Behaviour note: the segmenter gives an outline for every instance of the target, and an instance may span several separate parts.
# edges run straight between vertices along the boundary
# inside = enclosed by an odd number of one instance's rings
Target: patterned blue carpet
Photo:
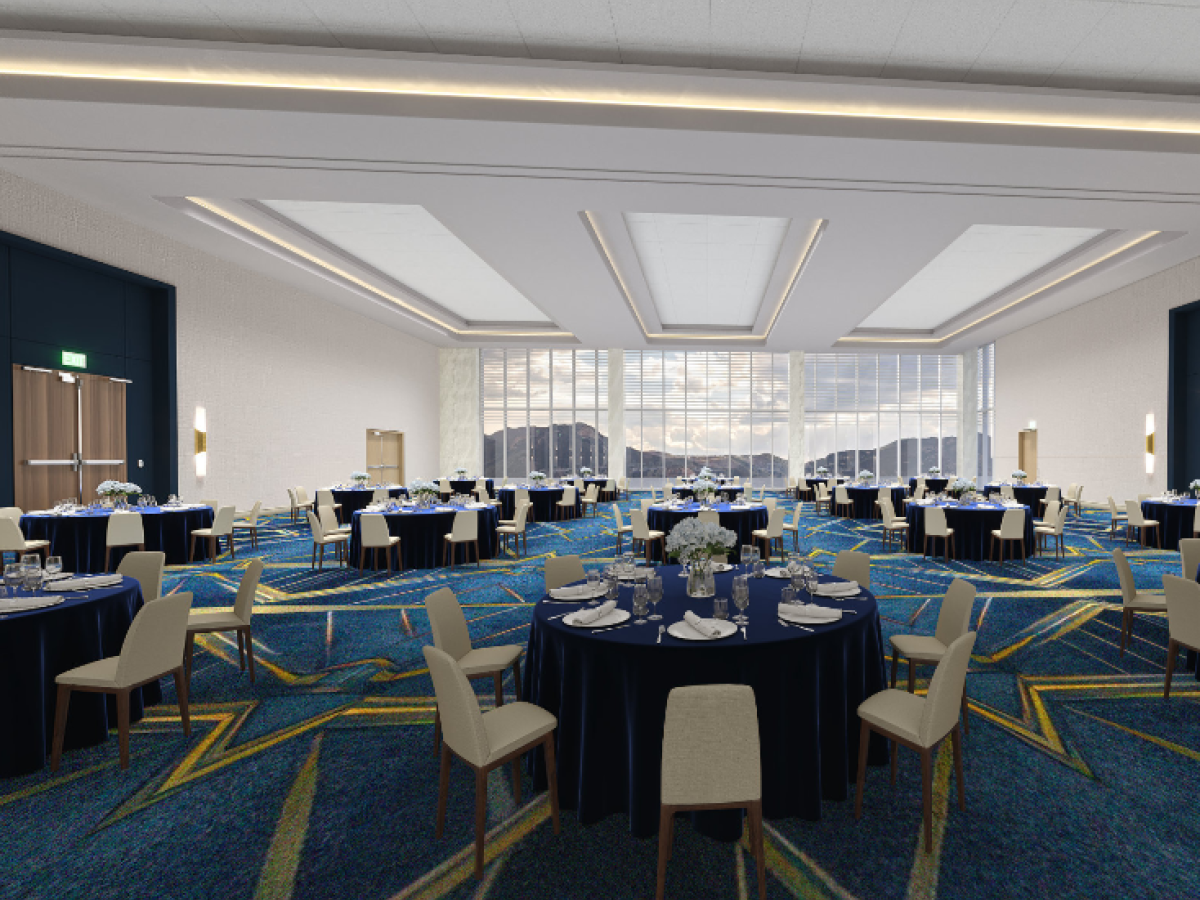
[[[254,622],[259,683],[238,672],[236,647],[220,634],[199,641],[193,683],[193,737],[183,739],[171,692],[134,730],[130,771],[118,770],[116,742],[67,754],[61,771],[0,782],[0,898],[322,898],[328,900],[435,898],[616,898],[653,896],[657,841],[632,839],[620,816],[585,829],[567,811],[562,836],[552,834],[544,795],[513,802],[506,772],[492,773],[488,869],[482,884],[471,876],[473,786],[465,766],[453,769],[446,839],[433,840],[437,760],[433,751],[431,687],[420,650],[429,639],[422,598],[443,584],[453,588],[466,608],[475,644],[525,643],[530,603],[541,597],[541,566],[546,555],[576,553],[600,562],[614,552],[610,519],[531,525],[528,557],[388,578],[349,570],[310,571],[308,529],[274,518],[255,553],[267,561]],[[1104,516],[1095,510],[1069,522],[1066,559],[1038,558],[1023,564],[951,563],[880,551],[878,524],[807,515],[801,545],[822,569],[844,548],[869,549],[886,632],[933,632],[942,593],[953,576],[965,576],[979,588],[972,621],[979,633],[967,686],[973,720],[965,748],[967,812],[954,805],[948,748],[935,764],[935,852],[921,852],[921,781],[916,756],[902,751],[899,784],[890,788],[886,769],[869,770],[863,820],[854,822],[852,802],[825,804],[822,820],[768,822],[768,895],[773,898],[1179,898],[1199,896],[1200,687],[1191,673],[1177,673],[1171,702],[1161,699],[1168,627],[1163,616],[1138,615],[1132,650],[1119,658],[1120,598]],[[741,846],[713,843],[680,824],[668,876],[668,897],[754,897],[753,863]],[[215,565],[170,568],[166,589],[195,591],[197,607],[229,606],[245,560],[225,556]],[[1178,553],[1135,550],[1130,556],[1139,589],[1161,590],[1161,574],[1179,570]]]

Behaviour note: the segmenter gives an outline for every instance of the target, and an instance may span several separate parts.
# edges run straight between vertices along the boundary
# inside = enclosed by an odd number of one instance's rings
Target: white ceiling
[[[548,322],[548,318],[426,209],[415,205],[276,200],[263,200],[259,202],[302,227],[469,322],[496,323]]]
[[[983,225],[972,225],[861,323],[863,328],[932,330],[1011,285],[1030,275],[1103,233],[1103,229]]]
[[[0,28],[256,43],[773,72],[1132,91],[1195,93],[1200,79],[1200,56],[1195,51],[1195,36],[1200,33],[1200,5],[1193,0],[753,0],[309,0],[5,0],[0,5]]]
[[[625,212],[624,219],[662,325],[666,327],[702,326],[751,327],[757,318],[790,220],[782,218]]]

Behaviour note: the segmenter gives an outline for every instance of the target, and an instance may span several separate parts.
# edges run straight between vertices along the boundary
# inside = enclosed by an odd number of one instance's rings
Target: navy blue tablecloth
[[[557,716],[556,747],[559,802],[577,813],[584,826],[614,814],[628,814],[633,835],[646,838],[658,832],[662,734],[667,695],[677,686],[726,683],[745,684],[754,688],[759,721],[764,815],[769,819],[792,817],[819,820],[822,800],[846,801],[856,772],[860,723],[856,710],[862,701],[885,687],[883,642],[876,602],[868,592],[844,603],[818,598],[822,604],[857,610],[836,624],[815,626],[812,633],[779,625],[776,612],[783,581],[760,579],[752,582],[747,641],[739,634],[716,642],[689,642],[666,635],[658,646],[656,622],[597,634],[548,618],[577,607],[572,605],[539,603],[534,612],[524,669],[524,697]],[[666,626],[681,619],[685,610],[711,616],[712,599],[689,599],[677,566],[663,566],[664,598],[658,607]],[[705,833],[727,840],[736,839],[742,830],[740,811],[701,813],[696,822]],[[868,760],[875,766],[887,763],[886,742],[874,735]],[[541,751],[532,753],[536,788],[547,786]],[[732,574],[716,575],[718,595],[730,597]],[[620,592],[619,607],[630,610],[632,590]]]
[[[449,479],[449,483],[454,493],[469,495],[475,490],[477,483],[477,479]],[[489,496],[494,496],[494,481],[491,479],[485,479]]]
[[[734,497],[741,496],[744,492],[744,486],[724,485],[717,490],[717,496],[724,494]],[[674,485],[671,492],[684,498],[689,498],[694,496],[694,488],[690,485]]]
[[[51,541],[50,554],[62,557],[65,571],[81,573],[103,572],[109,511],[62,516],[42,515],[21,517],[20,524],[28,539],[47,539]],[[215,515],[211,507],[168,510],[156,507],[135,508],[142,516],[146,551],[164,551],[167,565],[182,565],[188,562],[190,535],[194,529],[211,527]],[[125,553],[134,548],[112,548],[111,565],[114,570]],[[195,562],[207,559],[207,541],[197,540]]]
[[[364,508],[373,500],[374,488],[330,489],[335,503],[340,504],[341,508],[339,512],[340,519],[343,523],[350,521],[354,513]],[[390,499],[406,498],[408,493],[406,488],[400,486],[387,489],[387,493]]]
[[[440,512],[435,509],[422,509],[403,513],[384,513],[391,534],[400,538],[400,555],[405,569],[442,567],[444,558],[443,537],[452,531],[455,511]],[[496,552],[496,532],[499,516],[495,506],[490,506],[474,511],[478,513],[478,532],[480,559],[493,558]],[[361,543],[361,511],[357,511],[352,518],[349,564],[357,568]],[[455,560],[460,563],[469,558],[474,564],[473,551],[458,544],[455,550]],[[368,548],[364,564],[368,568],[373,566],[373,551]],[[382,551],[379,555],[379,568],[387,569]]]
[[[948,527],[954,530],[954,551],[952,559],[988,560],[991,541],[991,532],[1000,528],[1005,509],[1000,508],[971,506],[944,506]],[[910,503],[907,508],[906,519],[909,525],[908,534],[908,551],[914,553],[923,553],[925,532],[924,523],[925,511],[927,507]],[[1035,546],[1033,518],[1029,507],[1025,507],[1025,557],[1034,556]],[[930,543],[930,553],[945,554],[940,539]],[[1005,559],[1011,558],[1014,549],[1012,545],[1005,545]],[[995,556],[999,559],[999,548]]]
[[[558,515],[557,504],[562,498],[564,491],[562,487],[547,487],[545,488],[528,488],[531,501],[534,521],[553,521]],[[495,496],[502,501],[502,517],[506,519],[514,518],[516,488],[501,488]],[[582,515],[582,497],[577,490],[576,495],[575,516]]]
[[[10,777],[41,770],[51,750],[56,702],[56,676],[73,668],[119,654],[131,622],[143,603],[138,581],[127,577],[120,586],[108,589],[64,594],[68,599],[56,606],[11,614],[0,620],[0,714],[5,733],[0,742],[0,777]],[[117,724],[115,698],[98,693],[72,692],[63,747],[74,749],[103,743]],[[157,681],[130,692],[130,721],[139,721],[145,706],[161,702],[161,690]]]
[[[732,563],[740,562],[741,545],[753,544],[752,531],[767,528],[768,512],[765,506],[755,506],[745,509],[739,509],[723,503],[711,507],[718,512],[721,526],[735,532],[738,537],[737,543],[727,554],[728,561]],[[662,531],[666,536],[682,519],[698,516],[700,505],[693,502],[684,506],[672,508],[652,507],[648,510],[647,523],[651,530]],[[662,561],[661,546],[656,542],[650,547],[652,561]]]
[[[1141,541],[1155,547],[1157,540],[1154,531],[1160,532],[1163,549],[1178,550],[1180,539],[1194,537],[1194,526],[1197,501],[1192,498],[1171,503],[1151,500],[1143,501],[1141,505],[1142,513],[1145,518],[1159,522],[1158,529],[1147,529]]]
[[[926,493],[940,493],[949,483],[949,478],[925,476]],[[915,491],[918,481],[917,477],[911,477],[908,482],[910,493]]]
[[[1030,508],[1036,514],[1040,514],[1041,506],[1040,501],[1046,497],[1049,486],[1045,485],[1012,485],[1013,495],[1016,501]],[[987,484],[984,489],[985,496],[999,495],[1001,491],[1001,484]]]
[[[889,491],[894,510],[899,514],[906,496],[906,489],[901,486],[887,486],[873,485],[867,486],[847,485],[846,489],[849,497],[853,504],[853,518],[858,519],[867,519],[876,517],[878,511],[875,506],[881,490]]]

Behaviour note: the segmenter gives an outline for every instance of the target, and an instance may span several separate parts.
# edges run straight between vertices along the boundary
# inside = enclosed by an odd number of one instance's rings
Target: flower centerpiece
[[[528,473],[529,480],[538,486],[541,486],[546,477],[545,473],[535,470]]]
[[[830,474],[828,467],[823,466],[816,468],[815,473],[817,477],[826,477]]]
[[[947,486],[946,492],[956,499],[961,500],[966,495],[974,491],[975,486],[971,481],[961,478],[956,478],[953,483]]]
[[[1200,479],[1195,479],[1189,485],[1189,489],[1195,498],[1200,499]]]
[[[459,467],[454,470],[454,473],[456,480],[464,480],[467,476],[468,470],[464,467]]]
[[[133,483],[110,480],[105,480],[98,485],[96,489],[97,494],[107,499],[112,503],[127,502],[132,498],[142,493],[141,487]]]
[[[413,480],[408,488],[409,496],[421,505],[428,505],[437,500],[440,496],[440,489],[438,485],[418,478]]]
[[[351,478],[357,487],[364,487],[369,479],[369,474],[361,471],[356,471],[351,473]]]
[[[584,466],[585,467],[580,467],[579,472],[582,478],[591,478],[595,471],[590,467]]]
[[[1018,469],[1011,472],[1011,476],[1015,484],[1023,484],[1028,476],[1025,471]]]
[[[726,554],[737,542],[737,533],[710,522],[701,522],[698,518],[688,517],[677,524],[667,536],[665,548],[668,555],[690,565],[687,589],[689,596],[698,597],[714,596],[715,590],[711,561],[713,556]]]
[[[870,470],[864,469],[859,472],[857,477],[860,483],[867,485],[874,476]]]
[[[937,465],[929,467],[927,475],[931,476],[936,477],[940,475],[942,470]]]
[[[702,504],[708,504],[712,502],[719,488],[716,482],[707,477],[702,475],[696,479],[693,485],[693,490],[695,498]]]

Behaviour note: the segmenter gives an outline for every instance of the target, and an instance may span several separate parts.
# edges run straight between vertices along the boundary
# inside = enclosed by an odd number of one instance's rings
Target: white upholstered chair
[[[883,532],[882,537],[883,548],[888,549],[894,537],[899,540],[903,549],[909,527],[907,521],[896,516],[890,497],[881,494],[879,502]]]
[[[1181,647],[1194,651],[1200,651],[1200,585],[1192,578],[1182,578],[1165,574],[1163,578],[1168,618],[1169,636],[1164,687],[1164,699],[1169,699],[1171,683],[1178,653]]]
[[[262,500],[256,502],[244,519],[234,521],[232,526],[235,538],[239,530],[248,531],[252,548],[258,548],[258,520],[260,516],[262,507]]]
[[[925,508],[924,519],[924,537],[923,556],[928,554],[931,539],[935,541],[940,539],[943,543],[944,559],[948,561],[950,556],[954,555],[954,529],[948,527],[944,508],[936,506],[930,506]],[[936,542],[933,549],[936,553]]]
[[[159,599],[162,595],[162,586],[165,561],[165,553],[160,551],[132,551],[125,554],[117,568],[117,574],[133,578],[138,581],[144,602],[148,602]]]
[[[471,546],[474,550],[477,566],[481,566],[478,537],[478,513],[473,510],[460,510],[455,513],[452,526],[452,531],[443,537],[444,557],[444,565],[454,567],[457,545]],[[469,562],[469,554],[465,561]]]
[[[600,494],[600,499],[605,501],[616,500],[619,495],[619,490],[615,479],[609,478]]]
[[[244,571],[235,597],[232,611],[190,611],[187,622],[187,640],[184,666],[189,685],[193,666],[195,635],[207,633],[236,632],[240,670],[244,672],[248,664],[251,684],[255,682],[256,675],[253,651],[252,617],[256,594],[264,566],[262,559],[252,559]]]
[[[782,537],[785,512],[782,508],[769,512],[766,528],[752,530],[751,535],[753,542],[762,545],[762,555],[765,562],[769,563],[771,558],[773,546],[778,545],[779,553],[782,558],[785,553]]]
[[[71,691],[95,692],[116,695],[120,769],[128,769],[129,763],[130,691],[168,674],[173,675],[184,734],[190,736],[187,682],[184,671],[184,650],[189,612],[193,597],[190,591],[171,595],[142,606],[131,624],[123,642],[120,654],[83,665],[57,675],[57,699],[50,771],[57,772],[60,765]]]
[[[590,508],[591,514],[595,518],[598,503],[599,487],[595,484],[588,485],[581,500],[585,516]]]
[[[226,538],[231,558],[236,558],[233,539],[233,523],[236,511],[232,505],[217,509],[212,526],[208,528],[194,529],[190,533],[189,556],[189,563],[193,560],[197,540],[204,538],[207,544],[209,561],[215,561],[219,553],[220,538]]]
[[[1159,549],[1161,549],[1161,532],[1158,521],[1145,518],[1142,512],[1140,501],[1126,501],[1126,511],[1127,515],[1125,544],[1129,544],[1132,532],[1136,529],[1140,545],[1145,545],[1145,533],[1146,529],[1152,529],[1156,536]]]
[[[616,544],[616,554],[620,555],[623,537],[625,534],[632,534],[633,529],[631,524],[626,525],[623,520],[619,506],[615,503],[611,506],[615,522]]]
[[[715,510],[705,510],[703,509],[698,511],[698,517],[699,521],[720,526],[720,514]]]
[[[814,504],[816,514],[819,514],[823,506],[832,514],[833,509],[831,496],[827,484],[820,481],[816,486],[816,490]]]
[[[448,478],[443,477],[439,479],[439,492],[443,497],[450,496],[455,491]]]
[[[839,515],[854,517],[854,506],[852,501],[849,496],[847,487],[844,485],[837,485],[834,490],[834,512]]]
[[[645,511],[636,509],[631,511],[631,521],[632,525],[631,544],[635,552],[640,542],[647,562],[651,560],[651,545],[657,542],[661,545],[662,551],[665,559],[665,535],[663,531],[651,530],[648,526]]]
[[[376,488],[372,490],[371,503],[387,502],[390,498],[391,500],[389,488]]]
[[[1186,538],[1179,541],[1179,546],[1181,557],[1181,573],[1182,577],[1198,581],[1197,573],[1200,568],[1200,538]]]
[[[306,511],[306,515],[311,530],[313,543],[312,558],[312,568],[323,569],[324,551],[327,546],[333,546],[337,561],[343,562],[345,557],[345,551],[349,543],[350,535],[343,532],[326,533],[320,519],[310,511]],[[318,564],[318,547],[320,551],[320,558]]]
[[[1064,533],[1065,523],[1068,511],[1065,507],[1059,508],[1057,502],[1052,502],[1047,508],[1047,516],[1043,523],[1035,526],[1035,535],[1038,553],[1043,549],[1047,538],[1052,538],[1055,543],[1055,554],[1057,560],[1060,556],[1065,556]],[[1050,520],[1051,508],[1054,512],[1054,519]]]
[[[16,520],[5,517],[0,517],[0,568],[4,562],[6,554],[10,552],[15,553],[18,561],[21,555],[27,553],[39,553],[44,559],[51,543],[47,540],[26,540]]]
[[[1082,509],[1082,498],[1083,484],[1073,485],[1072,486],[1065,498],[1065,504],[1068,509],[1073,509],[1076,516],[1080,516]]]
[[[915,693],[915,665],[935,665],[940,662],[949,646],[956,640],[969,631],[970,617],[976,595],[975,586],[957,577],[952,582],[944,596],[933,636],[902,634],[891,636],[892,657],[890,676],[890,688],[896,688],[898,664],[900,657],[906,658],[908,665],[908,693]],[[967,721],[967,704],[964,689],[962,703],[962,716],[965,730],[969,732]]]
[[[330,534],[335,533],[343,533],[350,534],[352,530],[352,524],[348,523],[342,524],[332,509],[327,506],[318,505],[317,510],[317,514],[326,533]]]
[[[1127,522],[1127,517],[1126,513],[1120,512],[1113,498],[1110,496],[1107,498],[1110,511],[1110,538],[1115,540],[1116,532],[1116,528],[1120,525],[1124,526]],[[1197,521],[1200,522],[1200,517],[1197,517]]]
[[[832,573],[834,577],[855,581],[863,588],[867,590],[871,589],[870,556],[866,553],[849,549],[838,551]]]
[[[287,491],[289,498],[289,503],[292,523],[296,522],[300,513],[310,511],[315,505],[310,501],[306,500],[302,503],[298,491],[303,490],[296,488],[288,488]]]
[[[793,508],[793,514],[791,522],[785,519],[782,526],[782,531],[784,535],[791,533],[793,539],[794,550],[799,550],[799,536],[801,513],[800,503],[797,502]]]
[[[760,501],[766,508],[770,512],[776,508],[777,503],[777,499],[773,497],[760,498]]]
[[[1135,612],[1165,612],[1166,602],[1164,595],[1139,592],[1136,588],[1132,571],[1124,552],[1119,549],[1113,549],[1113,556],[1122,595],[1122,622],[1120,644],[1120,655],[1124,653],[1127,645],[1131,639]]]
[[[758,896],[766,900],[765,861],[762,816],[762,786],[758,715],[753,688],[745,685],[716,684],[675,687],[668,696],[663,728],[659,840],[656,900],[664,899],[667,863],[672,852],[674,815],[680,811],[745,808],[750,851],[757,863]]]
[[[336,502],[332,491],[328,489],[318,489],[316,492],[316,502],[317,508],[327,507],[331,509],[340,523],[341,520],[341,504]]]
[[[580,557],[576,555],[548,556],[544,563],[544,572],[545,588],[547,592],[572,583],[584,580],[586,576]]]
[[[629,497],[629,484],[627,476],[621,476],[617,481],[617,488],[621,495],[623,495],[627,500]]]
[[[124,547],[135,547],[140,551],[145,551],[145,540],[143,523],[141,514],[134,512],[114,512],[109,516],[107,525],[104,567],[105,572],[111,571],[111,552],[113,548]],[[196,535],[196,529],[191,534]]]
[[[528,504],[527,521],[535,521],[535,511],[533,507],[529,489],[525,488],[516,488],[514,496],[514,517],[515,515],[515,508],[523,504]]]
[[[1000,495],[1002,499],[1009,500],[1015,500],[1015,493],[1012,485],[1008,484],[1002,484],[1000,488]]]
[[[507,549],[509,540],[513,540],[515,552],[520,553],[523,545],[525,554],[528,552],[527,539],[526,520],[530,506],[526,504],[518,507],[513,520],[499,524],[496,529],[497,535],[501,542],[502,549]]]
[[[397,561],[396,570],[403,571],[400,543],[402,538],[391,534],[385,517],[381,514],[361,513],[359,517],[360,531],[360,553],[358,566],[359,572],[363,570],[367,550],[372,550],[372,565],[378,568],[378,555],[380,550],[384,551],[389,574],[392,572],[392,557],[394,548]]]
[[[1000,529],[992,529],[989,550],[989,560],[994,559],[997,543],[999,547],[999,560],[1002,565],[1005,560],[1005,548],[1007,544],[1014,543],[1018,545],[1022,561],[1026,559],[1025,538],[1025,517],[1026,509],[1022,508],[1004,510]],[[1009,557],[1015,560],[1015,555],[1010,552]]]
[[[11,506],[0,508],[0,518],[7,518],[17,522],[19,522],[20,518],[24,515],[23,510],[19,507]]]
[[[1061,507],[1062,503],[1061,489],[1056,486],[1048,486],[1045,496],[1039,501],[1039,505],[1043,510],[1051,503],[1058,503]],[[1043,513],[1045,519],[1050,517],[1048,513]]]
[[[306,489],[302,486],[295,487],[295,493],[299,510],[307,511],[316,508],[315,502],[309,498]],[[217,507],[214,500],[211,504],[215,514]]]

